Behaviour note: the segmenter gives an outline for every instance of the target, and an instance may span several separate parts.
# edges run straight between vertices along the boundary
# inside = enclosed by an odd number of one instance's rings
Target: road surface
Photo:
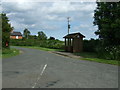
[[[17,56],[11,57],[12,58],[3,59],[2,63],[3,69],[3,88],[117,88],[118,86],[118,67],[113,65],[104,64],[93,62],[75,59],[57,55],[49,52],[32,49],[17,47],[14,48],[20,49],[23,53]]]

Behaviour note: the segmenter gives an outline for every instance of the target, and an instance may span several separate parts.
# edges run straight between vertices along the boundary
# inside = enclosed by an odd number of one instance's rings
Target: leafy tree
[[[9,48],[10,37],[10,33],[13,28],[13,26],[12,28],[9,22],[9,20],[5,13],[4,13],[0,14],[0,15],[2,19],[2,47],[5,48]]]
[[[49,40],[55,40],[55,38],[54,37],[50,37]]]
[[[47,38],[46,34],[42,31],[38,32],[38,39],[42,40],[46,40]]]
[[[24,37],[27,39],[28,39],[30,35],[30,32],[26,27],[23,32]]]
[[[99,35],[100,40],[102,41],[102,45],[107,46],[113,46],[120,45],[120,35],[119,37],[120,33],[120,2],[97,2],[97,7],[94,14],[94,25],[97,25],[98,26],[98,30],[94,33],[97,35]]]
[[[35,35],[31,35],[30,34],[29,39],[37,39],[37,36]]]

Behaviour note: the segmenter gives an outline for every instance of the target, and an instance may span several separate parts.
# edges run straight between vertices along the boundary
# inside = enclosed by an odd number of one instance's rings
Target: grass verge
[[[110,60],[97,58],[97,54],[95,53],[85,52],[81,52],[83,53],[73,53],[76,55],[84,57],[82,59],[82,60],[86,60],[91,61],[102,63],[114,65],[116,65],[120,66],[120,61],[116,60]]]
[[[65,51],[62,49],[54,49],[41,47],[31,46],[19,46],[22,47],[29,48],[42,50],[45,51]]]
[[[2,58],[7,58],[18,55],[19,53],[20,55],[20,51],[17,49],[12,48],[10,49],[6,49],[2,50]]]
[[[82,58],[85,60],[93,61],[101,63],[109,64],[116,65],[120,66],[120,63],[119,65],[120,61],[116,60],[109,60],[96,58]]]

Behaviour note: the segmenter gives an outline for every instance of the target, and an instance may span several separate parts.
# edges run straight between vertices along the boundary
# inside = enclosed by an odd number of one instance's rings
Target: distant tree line
[[[47,38],[46,34],[42,31],[39,31],[37,34],[39,35],[31,35],[31,33],[26,27],[23,32],[23,39],[34,39],[43,40],[47,40]],[[48,40],[55,40],[55,38],[51,36],[50,37]]]
[[[42,31],[39,31],[37,34],[39,35],[31,35],[30,29],[29,31],[26,27],[23,32],[23,39],[19,40],[13,39],[11,39],[10,43],[11,41],[11,45],[18,46],[33,46],[44,47],[49,48],[60,49],[64,49],[64,42],[54,38],[54,37],[51,36],[50,38],[47,38],[46,34]]]

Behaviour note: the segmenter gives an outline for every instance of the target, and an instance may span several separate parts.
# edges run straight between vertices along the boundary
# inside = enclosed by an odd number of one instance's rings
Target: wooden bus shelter
[[[82,52],[83,48],[83,43],[82,42],[84,37],[85,39],[85,36],[80,33],[71,33],[73,34],[69,34],[63,37],[64,39],[65,37],[65,51],[70,52]]]

